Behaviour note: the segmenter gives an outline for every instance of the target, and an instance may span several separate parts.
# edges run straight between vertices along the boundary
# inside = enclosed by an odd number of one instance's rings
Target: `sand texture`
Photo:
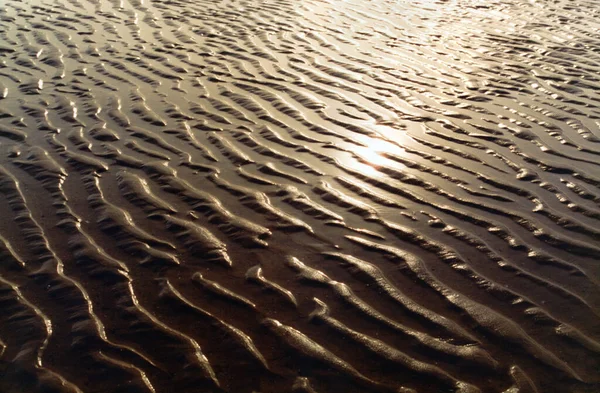
[[[600,393],[600,7],[598,1],[252,0],[0,0],[0,393],[560,393]]]

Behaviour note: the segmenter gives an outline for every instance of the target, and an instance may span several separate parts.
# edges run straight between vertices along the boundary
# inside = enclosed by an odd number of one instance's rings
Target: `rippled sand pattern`
[[[503,393],[600,392],[600,8],[597,1],[320,1],[0,0],[0,392],[196,393],[201,392],[424,392]]]

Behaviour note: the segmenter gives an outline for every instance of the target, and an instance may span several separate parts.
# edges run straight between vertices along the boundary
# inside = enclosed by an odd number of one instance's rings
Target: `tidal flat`
[[[0,0],[0,393],[592,393],[600,391],[600,9],[598,1],[540,0],[403,0]]]

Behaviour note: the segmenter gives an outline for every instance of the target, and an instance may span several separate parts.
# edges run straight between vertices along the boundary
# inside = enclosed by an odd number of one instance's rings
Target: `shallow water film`
[[[583,393],[600,391],[600,7],[599,1],[253,0],[241,1],[93,0],[0,0],[0,393],[288,393],[460,392],[465,393]]]

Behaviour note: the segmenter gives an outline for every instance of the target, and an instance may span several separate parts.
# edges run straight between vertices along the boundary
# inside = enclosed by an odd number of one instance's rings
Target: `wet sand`
[[[297,1],[1,0],[0,13],[0,392],[179,393],[389,392],[578,393],[600,392],[600,9],[596,1]]]

